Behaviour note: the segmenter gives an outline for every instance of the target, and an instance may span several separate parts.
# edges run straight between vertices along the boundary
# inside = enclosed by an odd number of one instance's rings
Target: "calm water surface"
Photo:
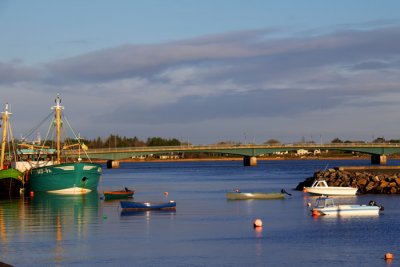
[[[366,204],[372,199],[385,207],[384,213],[376,217],[350,217],[344,218],[312,217],[306,204],[316,199],[293,189],[299,182],[312,175],[314,171],[330,166],[369,165],[369,161],[355,160],[320,161],[308,160],[293,161],[259,161],[257,167],[242,167],[242,161],[213,162],[145,163],[122,163],[120,169],[105,169],[99,187],[99,192],[127,187],[135,190],[135,201],[166,201],[164,192],[168,192],[168,200],[177,200],[177,211],[139,212],[122,216],[118,201],[102,201],[100,192],[83,196],[61,196],[37,193],[33,198],[0,201],[0,234],[1,242],[0,261],[17,266],[397,266],[400,259],[399,247],[400,233],[400,196],[367,195],[354,197],[338,198],[337,202]],[[274,192],[284,188],[294,196],[281,200],[226,201],[224,193],[238,187],[243,191],[265,191]],[[263,230],[255,230],[252,225],[255,218],[263,220]],[[396,258],[391,264],[382,258],[386,252],[392,252]],[[389,164],[399,163],[391,160]]]

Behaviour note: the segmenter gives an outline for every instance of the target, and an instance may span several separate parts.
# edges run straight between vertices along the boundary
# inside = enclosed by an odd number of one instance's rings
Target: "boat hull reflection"
[[[176,214],[176,210],[148,210],[130,211],[125,210],[121,211],[120,215],[124,217],[131,216],[149,216],[154,215],[158,216],[169,215],[174,215]]]

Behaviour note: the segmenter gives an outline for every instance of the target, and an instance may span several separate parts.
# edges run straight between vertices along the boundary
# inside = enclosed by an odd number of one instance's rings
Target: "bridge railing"
[[[140,147],[120,147],[108,148],[92,149],[87,150],[87,153],[101,153],[134,152],[144,152],[159,151],[172,152],[178,150],[213,150],[224,149],[247,148],[279,148],[277,149],[287,148],[292,150],[298,148],[296,149],[307,148],[318,149],[331,148],[348,148],[353,147],[364,148],[383,147],[387,148],[394,147],[400,147],[400,144],[394,143],[393,144],[389,143],[330,143],[326,144],[308,143],[297,143],[295,144],[278,144],[274,145],[264,144],[232,144],[200,145],[192,145],[170,146],[162,146]],[[72,154],[77,154],[79,150],[75,150],[70,152]]]

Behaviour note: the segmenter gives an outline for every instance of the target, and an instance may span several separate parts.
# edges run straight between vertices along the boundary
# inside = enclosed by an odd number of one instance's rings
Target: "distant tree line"
[[[90,148],[104,148],[127,147],[134,147],[157,146],[178,146],[182,144],[178,139],[174,138],[170,139],[158,137],[150,137],[145,141],[140,140],[137,136],[133,137],[134,138],[123,136],[115,135],[111,134],[110,136],[104,139],[100,137],[93,139],[80,139],[84,144]]]
[[[383,137],[378,137],[371,142],[374,143],[400,143],[400,140],[398,139],[393,139],[387,140]],[[367,143],[364,141],[349,141],[351,140],[342,141],[341,139],[337,138],[334,139],[330,142],[333,143]]]
[[[400,139],[393,139],[387,140],[383,137],[378,137],[371,142],[374,143],[400,143]],[[332,143],[366,143],[366,141],[358,140],[346,140],[344,141],[338,138],[334,138],[331,142]],[[275,139],[270,139],[266,141],[265,140],[264,144],[271,145],[278,145],[282,143],[279,140]],[[314,141],[306,141],[308,142],[303,141],[300,143],[317,143]]]

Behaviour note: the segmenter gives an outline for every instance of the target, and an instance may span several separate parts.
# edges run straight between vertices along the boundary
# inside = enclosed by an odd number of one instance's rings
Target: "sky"
[[[225,141],[261,144],[270,139],[276,139],[284,143],[307,141],[327,143],[334,139],[371,141],[376,138],[400,139],[400,1],[350,0],[323,1],[317,0],[278,1],[258,0],[120,0],[116,1],[0,0],[0,104],[3,110],[6,102],[10,104],[12,115],[13,134],[17,138],[25,136],[50,113],[55,97],[60,94],[68,121],[77,133],[86,138],[107,138],[111,133],[145,140],[150,137],[174,138],[194,144],[212,144]]]

